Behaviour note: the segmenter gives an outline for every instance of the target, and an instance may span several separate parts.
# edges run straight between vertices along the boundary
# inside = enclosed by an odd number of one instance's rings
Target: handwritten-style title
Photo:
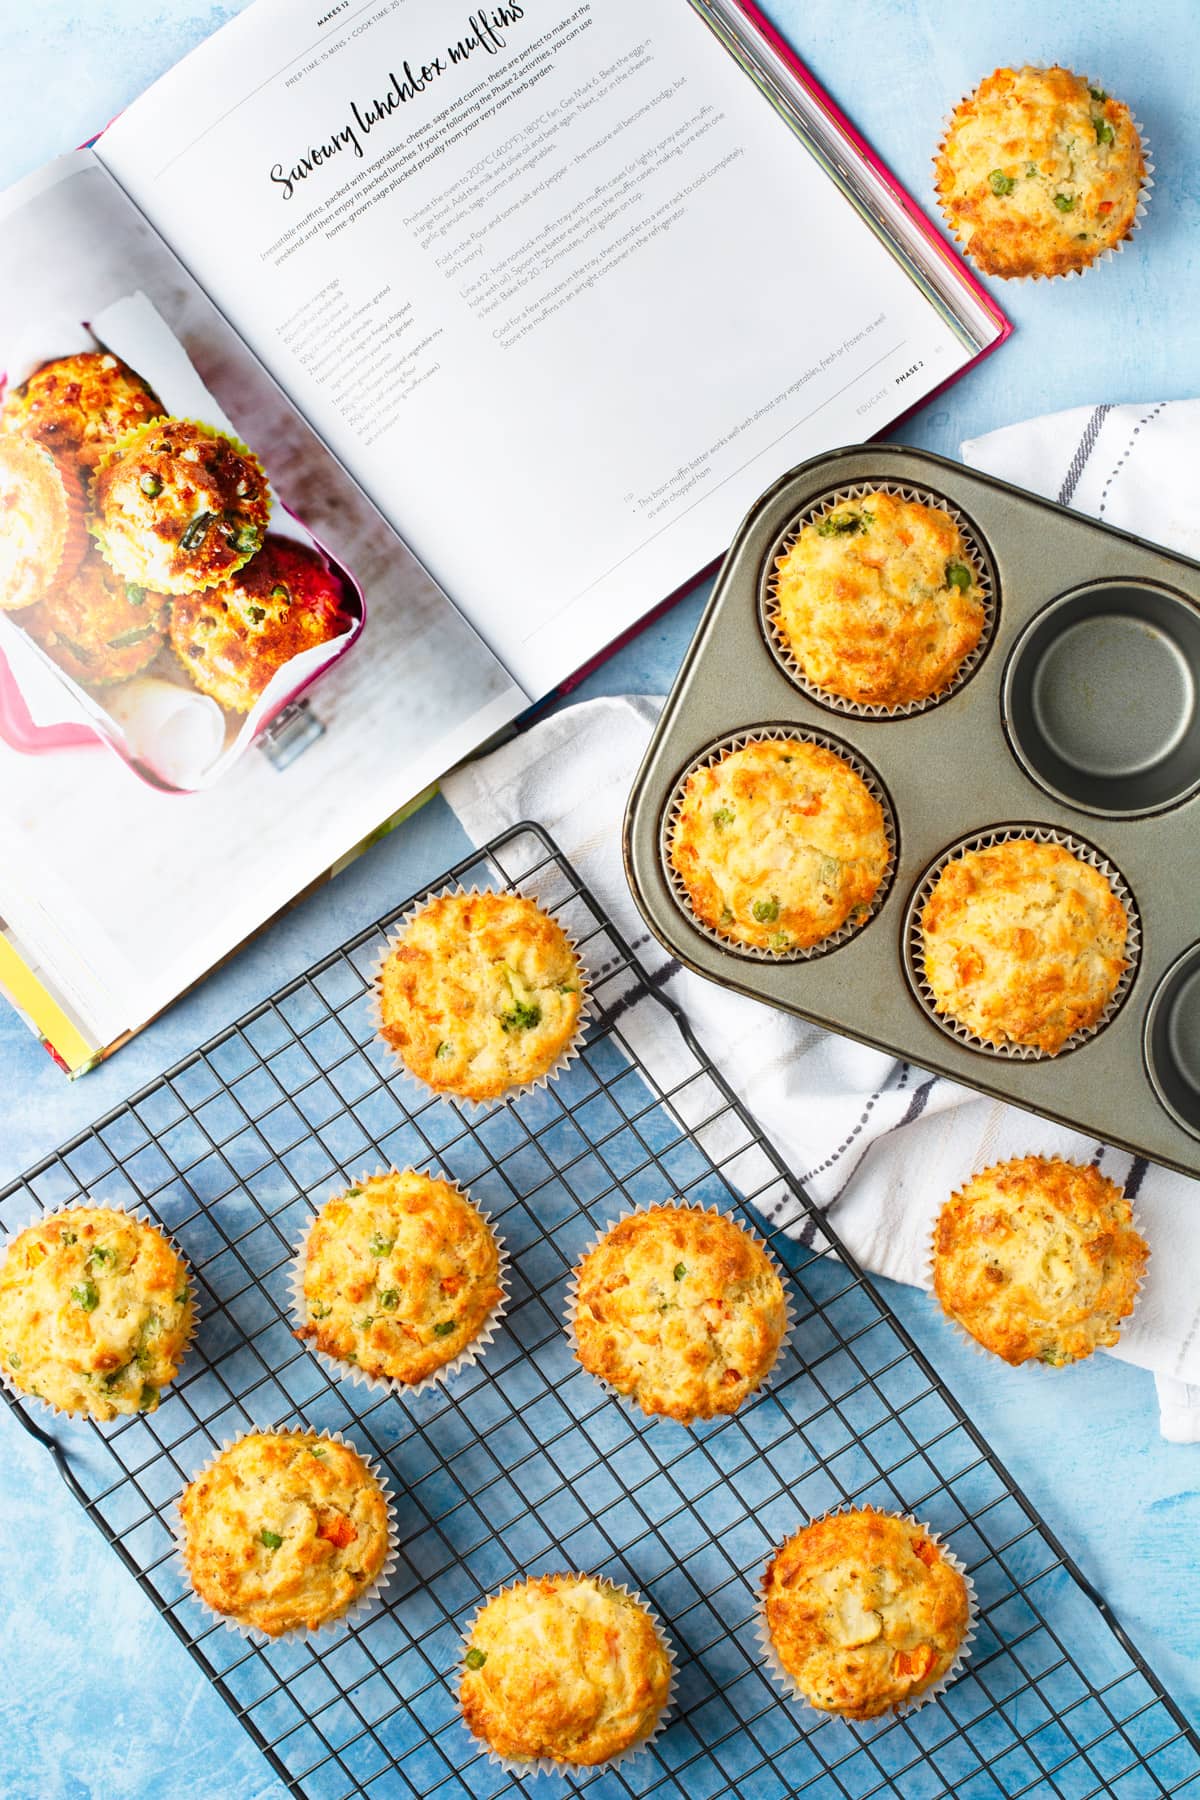
[[[310,144],[289,166],[277,161],[270,170],[270,180],[278,186],[282,200],[291,200],[298,186],[334,158],[348,151],[361,160],[368,136],[425,93],[448,72],[479,54],[498,56],[509,44],[505,33],[524,18],[523,6],[514,2],[481,10],[469,17],[464,33],[441,53],[414,67],[410,59],[405,59],[399,72],[389,71],[384,94],[350,102],[350,117],[318,142]]]

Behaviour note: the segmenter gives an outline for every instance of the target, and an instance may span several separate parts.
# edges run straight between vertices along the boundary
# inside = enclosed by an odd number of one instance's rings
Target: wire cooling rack
[[[370,977],[380,944],[405,907],[348,943],[0,1193],[0,1233],[79,1196],[149,1207],[187,1253],[203,1305],[197,1344],[156,1413],[105,1426],[40,1427],[36,1403],[9,1401],[22,1423],[48,1446],[65,1481],[296,1796],[484,1800],[514,1792],[716,1800],[809,1794],[820,1800],[1113,1796],[1125,1800],[1200,1790],[1200,1743],[1124,1633],[787,1172],[544,831],[521,824],[451,871],[445,881],[520,889],[555,910],[580,945],[597,1006],[583,1053],[555,1083],[509,1107],[469,1114],[394,1071],[371,1026]],[[790,1275],[798,1325],[771,1387],[734,1418],[691,1430],[632,1414],[573,1362],[561,1324],[567,1274],[587,1241],[625,1206],[680,1196],[748,1213]],[[306,1220],[336,1184],[379,1162],[439,1169],[462,1182],[492,1215],[513,1259],[513,1304],[485,1358],[443,1390],[405,1401],[332,1379],[290,1333],[287,1267]],[[341,1430],[391,1467],[402,1549],[385,1604],[330,1641],[258,1647],[213,1621],[186,1589],[166,1523],[174,1497],[219,1444],[245,1428],[300,1424]],[[906,1716],[857,1727],[782,1699],[761,1666],[754,1635],[755,1585],[772,1546],[814,1514],[847,1501],[912,1511],[943,1535],[974,1576],[982,1617],[967,1669],[938,1700]],[[461,1631],[483,1596],[517,1577],[572,1567],[603,1573],[643,1591],[663,1617],[679,1657],[678,1710],[656,1743],[616,1770],[517,1780],[486,1759],[459,1719],[454,1695]]]

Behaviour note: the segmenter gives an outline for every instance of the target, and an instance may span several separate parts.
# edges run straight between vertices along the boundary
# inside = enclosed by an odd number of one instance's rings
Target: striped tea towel
[[[1041,1152],[1096,1162],[1134,1198],[1154,1255],[1136,1313],[1114,1354],[1156,1372],[1163,1434],[1175,1442],[1200,1440],[1200,1187],[1191,1181],[720,988],[681,969],[648,933],[629,893],[621,864],[621,825],[626,797],[661,705],[657,698],[606,698],[568,707],[489,756],[447,777],[442,790],[471,838],[480,843],[524,816],[546,826],[629,940],[655,986],[680,1003],[705,1047],[814,1199],[834,1215],[838,1232],[867,1269],[924,1286],[930,1229],[940,1201],[976,1169],[1010,1155]],[[1200,400],[1156,405],[1083,408],[1015,426],[963,445],[965,461],[1199,557],[1200,521],[1188,472],[1200,448]],[[649,1015],[640,1025],[651,1043],[657,1021]]]

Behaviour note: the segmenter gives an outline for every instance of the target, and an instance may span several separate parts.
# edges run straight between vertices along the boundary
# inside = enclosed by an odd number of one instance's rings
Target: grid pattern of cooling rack
[[[580,945],[597,1006],[584,1052],[555,1084],[508,1107],[469,1114],[398,1073],[371,1030],[369,983],[378,948],[404,907],[330,956],[0,1194],[0,1241],[35,1213],[81,1196],[148,1207],[181,1244],[196,1275],[203,1313],[196,1346],[157,1412],[103,1428],[50,1422],[36,1403],[10,1401],[25,1427],[44,1436],[64,1478],[294,1793],[309,1800],[554,1796],[585,1787],[591,1800],[770,1800],[799,1793],[826,1800],[1046,1797],[1200,1795],[1200,1744],[1110,1615],[768,1147],[541,828],[521,825],[457,867],[443,881],[521,889],[556,911]],[[560,1322],[568,1273],[581,1248],[625,1205],[679,1196],[747,1213],[789,1273],[798,1325],[771,1386],[734,1418],[692,1430],[644,1419],[604,1393],[572,1360]],[[290,1333],[288,1262],[307,1217],[342,1179],[381,1162],[437,1168],[461,1181],[491,1213],[513,1257],[513,1305],[485,1359],[444,1390],[404,1401],[331,1379]],[[186,1589],[166,1523],[177,1492],[222,1441],[246,1428],[303,1423],[340,1430],[388,1464],[397,1494],[401,1556],[384,1604],[334,1638],[260,1647],[216,1623]],[[916,1513],[946,1538],[973,1575],[982,1614],[969,1665],[943,1697],[906,1716],[857,1727],[782,1699],[761,1666],[754,1635],[754,1588],[773,1543],[831,1505],[868,1502]],[[677,1711],[655,1744],[616,1770],[518,1780],[487,1760],[458,1718],[454,1694],[461,1632],[482,1596],[517,1577],[571,1567],[604,1573],[645,1593],[664,1619],[680,1661]]]

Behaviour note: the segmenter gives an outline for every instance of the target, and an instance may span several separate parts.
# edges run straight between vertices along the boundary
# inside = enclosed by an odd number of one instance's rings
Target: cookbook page
[[[86,151],[63,159],[0,198],[0,931],[52,986],[94,1049],[143,1024],[373,831],[528,703],[498,662],[337,463],[103,167]]]
[[[310,420],[530,693],[548,690],[722,550],[751,500],[783,470],[822,448],[866,437],[970,359],[974,348],[934,308],[685,0],[531,0],[471,9],[441,0],[260,0],[137,101],[100,141],[99,154],[232,318]]]

